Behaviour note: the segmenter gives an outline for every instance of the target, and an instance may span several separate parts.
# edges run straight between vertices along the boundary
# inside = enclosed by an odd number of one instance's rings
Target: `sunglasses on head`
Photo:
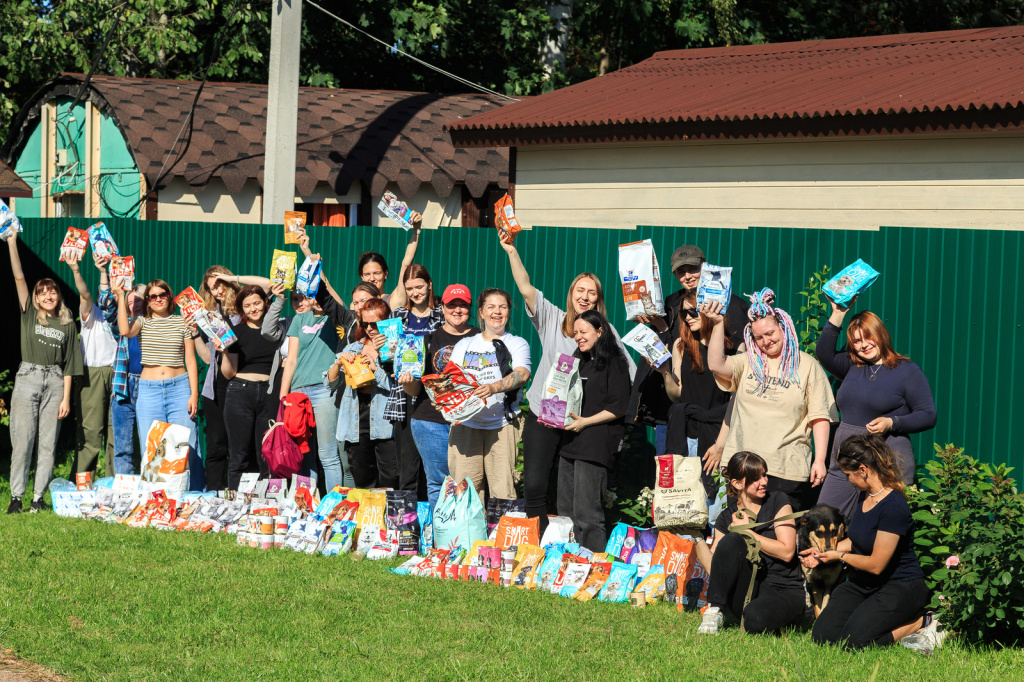
[[[699,314],[698,310],[694,308],[681,308],[681,313],[684,318],[697,318]]]
[[[151,293],[146,297],[150,300],[155,300],[168,299],[170,295],[166,292],[160,292],[156,293]]]

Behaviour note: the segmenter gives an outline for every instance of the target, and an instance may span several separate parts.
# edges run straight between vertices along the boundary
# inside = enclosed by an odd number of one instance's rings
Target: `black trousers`
[[[924,578],[907,581],[890,581],[879,587],[864,587],[851,582],[842,583],[832,592],[829,602],[817,619],[812,631],[812,639],[819,644],[843,644],[844,648],[856,650],[872,645],[885,646],[893,643],[892,630],[909,623],[922,616],[930,600],[930,593]]]
[[[558,515],[571,517],[574,522],[574,533],[579,544],[595,552],[604,552],[607,542],[607,534],[603,504],[603,498],[607,487],[608,469],[598,464],[580,460],[575,460],[559,457],[557,497]]]
[[[524,460],[524,495],[526,502],[525,511],[528,517],[539,517],[542,534],[547,525],[548,503],[547,497],[550,485],[552,470],[563,441],[563,431],[545,426],[539,423],[535,415],[528,411],[525,416],[523,432]]]
[[[271,386],[269,381],[256,382],[235,378],[228,383],[225,403],[223,412],[229,447],[228,476],[228,489],[237,490],[242,473],[259,472],[261,478],[269,478],[269,469],[262,455],[262,441],[271,421],[276,417],[279,401],[277,392],[268,392]]]
[[[408,491],[417,491],[419,498],[426,500],[425,487],[425,478],[421,457],[412,435],[410,415],[412,411],[411,401],[406,395],[406,417],[400,421],[392,421],[393,433],[399,467],[399,482],[398,489]]]
[[[810,481],[795,481],[771,476],[769,471],[767,488],[768,492],[784,492],[791,500],[794,513],[813,507],[817,502],[817,498],[821,487],[812,488]]]
[[[208,370],[217,372],[214,384],[215,397],[211,399],[203,397],[202,402],[205,421],[205,433],[206,439],[204,452],[207,490],[216,491],[227,489],[227,475],[229,448],[223,413],[226,397],[228,381],[221,375],[218,367]]]
[[[791,624],[799,623],[805,613],[805,601],[804,590],[800,587],[782,589],[764,583],[765,571],[759,568],[758,577],[751,600],[744,610],[743,604],[750,581],[753,566],[746,558],[746,544],[739,533],[729,533],[720,540],[713,556],[707,595],[709,605],[719,607],[725,613],[738,621],[742,615],[747,634],[774,633]]]
[[[359,443],[348,442],[344,444],[356,488],[372,488],[379,487],[398,488],[400,477],[400,471],[395,439],[371,439],[370,434],[370,396],[359,395]]]

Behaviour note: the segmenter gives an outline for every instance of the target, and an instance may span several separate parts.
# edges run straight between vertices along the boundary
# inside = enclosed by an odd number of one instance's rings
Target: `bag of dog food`
[[[354,389],[371,384],[375,381],[375,377],[374,372],[370,370],[369,366],[365,357],[360,354],[356,354],[354,359],[351,363],[342,357],[342,364],[345,375],[346,386]]]
[[[642,316],[665,315],[664,298],[660,278],[660,272],[653,245],[650,239],[641,241],[620,245],[618,252],[618,269],[624,297],[627,319],[633,321]]]
[[[283,223],[284,227],[284,244],[300,244],[302,231],[306,224],[307,216],[306,212],[292,211],[285,211]]]
[[[661,532],[652,556],[652,565],[656,564],[663,566],[666,575],[676,575],[679,584],[684,584],[691,561],[697,560],[693,553],[693,541],[667,532]]]
[[[627,532],[630,527],[624,523],[618,521],[609,534],[606,546],[605,551],[611,555],[618,556],[621,551]]]
[[[621,550],[616,558],[625,563],[630,563],[633,556],[637,551],[639,540],[639,530],[633,527],[629,527],[622,545]]]
[[[296,274],[295,292],[308,298],[314,298],[318,291],[321,279],[322,264],[320,260],[314,260],[310,258],[306,258]]]
[[[688,570],[686,571],[682,599],[686,611],[694,611],[703,608],[707,603],[707,593],[709,581],[709,575],[695,555],[688,563]],[[695,542],[701,542],[698,538]]]
[[[394,370],[396,377],[406,373],[411,373],[414,379],[421,379],[424,366],[424,336],[412,334],[401,334],[396,350]]]
[[[186,492],[189,486],[189,469],[188,460],[190,431],[185,427],[154,420],[147,433],[146,446],[142,463],[142,481],[159,485],[169,495],[176,497]]]
[[[574,524],[571,518],[563,516],[548,516],[548,526],[544,533],[540,545],[546,548],[555,544],[574,542],[575,538],[573,528]]]
[[[396,195],[390,191],[385,191],[378,205],[378,209],[386,216],[406,230],[410,230],[414,227],[410,221],[412,210],[408,207],[406,203],[398,199]]]
[[[590,564],[591,568],[584,583],[578,590],[573,593],[572,598],[577,601],[588,601],[596,597],[608,579],[613,564],[609,562],[598,562]]]
[[[457,484],[450,476],[446,478],[441,490],[441,495],[433,512],[434,534],[434,542],[436,547],[448,550],[459,550],[468,551],[476,540],[486,540],[486,523],[483,504],[471,480],[464,480]]]
[[[449,361],[441,374],[424,375],[421,380],[429,398],[437,407],[448,422],[454,425],[464,422],[479,413],[486,405],[485,400],[472,394],[480,386],[473,377],[463,372],[461,368]]]
[[[386,525],[389,530],[397,533],[399,545],[398,554],[403,555],[409,555],[416,554],[419,547],[420,528],[418,523],[416,492],[412,491],[386,491]]]
[[[272,261],[270,269],[270,278],[273,283],[282,283],[286,290],[292,290],[295,285],[296,269],[297,257],[295,253],[275,249],[273,253]]]
[[[547,551],[543,560],[536,572],[535,589],[544,592],[552,593],[552,588],[556,578],[561,568],[563,553],[560,549],[552,548]]]
[[[88,234],[85,230],[81,230],[71,227],[69,227],[60,249],[59,261],[81,261],[85,251],[89,239]]]
[[[495,540],[495,546],[501,549],[505,549],[523,544],[540,545],[539,517],[527,518],[516,518],[506,515],[500,519]]]
[[[496,202],[494,206],[495,222],[501,241],[511,244],[514,240],[515,236],[521,231],[521,227],[514,214],[513,202],[507,192],[503,197]]]
[[[396,358],[396,352],[400,339],[404,332],[404,326],[401,318],[390,318],[377,322],[377,328],[378,332],[386,337],[386,342],[379,350],[379,360],[382,362],[391,361]]]
[[[659,367],[665,362],[671,359],[671,352],[665,345],[654,331],[643,324],[639,324],[626,335],[622,337],[623,343],[637,351],[655,367]]]
[[[93,252],[98,258],[106,260],[119,255],[118,249],[105,223],[99,222],[87,229]]]
[[[591,569],[591,564],[587,562],[568,562],[562,576],[562,581],[558,594],[563,597],[572,598],[579,589],[583,586],[586,581]]]
[[[189,286],[177,295],[174,300],[178,307],[181,315],[187,323],[192,323],[197,312],[205,308],[204,302],[199,294],[193,287]]]
[[[5,241],[9,239],[13,234],[23,232],[23,228],[18,217],[15,214],[1,198],[0,200],[0,237]]]
[[[872,268],[862,260],[859,259],[852,264],[846,267],[837,274],[822,287],[823,293],[839,306],[847,307],[852,299],[864,292],[868,287],[876,281],[880,273]]]
[[[134,285],[135,265],[133,256],[120,256],[116,255],[111,258],[108,269],[109,269],[110,284],[111,288],[119,289],[125,291],[131,290]]]
[[[525,513],[525,499],[510,500],[492,497],[488,497],[486,505],[486,513],[488,536],[489,540],[494,535],[501,518],[507,514],[511,514],[517,518],[526,518]]]
[[[619,562],[612,562],[611,570],[598,596],[599,601],[623,603],[627,601],[634,581],[637,574],[637,567]]]
[[[377,491],[364,494],[360,503],[356,519],[357,526],[361,527],[366,526],[375,526],[382,529],[385,525],[385,518],[387,506],[387,496],[385,492],[380,492]]]
[[[545,551],[537,545],[524,543],[519,545],[515,558],[512,580],[512,586],[531,590],[536,588],[536,579],[537,571],[544,560],[546,555]]]
[[[569,414],[579,414],[582,407],[583,387],[579,372],[580,360],[572,355],[560,354],[557,360],[551,367],[542,389],[543,393],[540,403],[541,411],[537,421],[561,430],[575,422]]]
[[[653,506],[653,519],[656,526],[661,529],[683,529],[704,528],[708,520],[708,509],[707,500],[701,477],[702,469],[702,460],[698,457],[687,457],[666,454],[657,457],[658,474]]]
[[[696,300],[698,308],[706,302],[717,302],[721,304],[721,314],[726,314],[731,297],[731,278],[732,268],[711,265],[705,262],[702,266],[697,289]]]
[[[665,584],[666,574],[664,568],[660,565],[652,565],[646,576],[639,583],[633,591],[646,594],[646,603],[651,604],[661,599],[665,593]]]
[[[419,553],[424,554],[433,547],[433,532],[431,506],[429,502],[417,502],[417,515],[421,533],[420,531]]]

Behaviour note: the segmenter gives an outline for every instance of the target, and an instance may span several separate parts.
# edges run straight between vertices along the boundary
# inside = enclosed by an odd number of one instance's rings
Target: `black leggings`
[[[223,413],[226,397],[227,386],[229,382],[220,372],[218,361],[216,369],[212,367],[207,371],[217,371],[214,383],[214,400],[203,396],[202,400],[205,422],[205,434],[206,440],[204,449],[207,490],[214,491],[227,489],[227,475],[229,448]]]
[[[831,644],[842,643],[846,649],[862,649],[873,644],[883,646],[894,643],[892,630],[910,623],[923,614],[930,600],[930,592],[923,578],[908,581],[896,581],[888,582],[879,587],[864,587],[852,582],[843,583],[832,592],[829,602],[816,621],[812,631],[812,639],[819,644]]]
[[[270,421],[276,417],[279,404],[278,393],[272,389],[269,381],[249,381],[237,377],[229,381],[224,409],[224,421],[229,442],[228,489],[237,490],[242,474],[259,472],[261,480],[269,477],[269,469],[262,453],[262,443]]]
[[[747,550],[743,537],[737,533],[729,533],[720,540],[713,556],[707,596],[710,605],[719,607],[723,612],[738,620],[742,614],[746,631],[750,634],[779,632],[784,626],[799,623],[805,612],[805,600],[804,591],[801,587],[783,588],[764,584],[765,571],[760,568],[751,600],[744,611],[743,604],[749,584],[753,567],[746,557]]]
[[[526,503],[525,510],[528,517],[540,517],[541,533],[547,525],[548,503],[547,496],[550,486],[552,470],[562,445],[563,431],[541,425],[532,411],[526,413],[523,431],[524,461],[524,495]]]

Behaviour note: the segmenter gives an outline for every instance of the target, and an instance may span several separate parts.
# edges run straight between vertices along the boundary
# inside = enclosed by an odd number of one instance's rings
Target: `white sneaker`
[[[723,615],[719,607],[708,607],[703,616],[702,621],[698,629],[698,634],[704,634],[717,635],[723,624]]]
[[[948,633],[941,625],[937,619],[933,616],[929,625],[922,628],[917,632],[902,638],[899,643],[908,648],[914,649],[925,655],[933,655],[935,651],[941,647]]]

